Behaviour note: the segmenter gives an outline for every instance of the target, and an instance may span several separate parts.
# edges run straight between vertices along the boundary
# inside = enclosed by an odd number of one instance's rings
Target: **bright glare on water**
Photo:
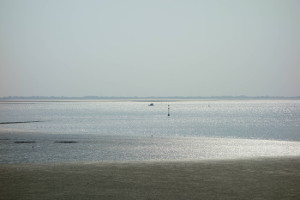
[[[97,161],[102,160],[185,160],[237,158],[267,156],[300,156],[300,101],[294,100],[280,100],[222,101],[212,101],[159,102],[154,102],[154,106],[148,106],[149,102],[40,102],[0,103],[0,144],[0,163],[45,162],[53,162],[87,160]],[[20,123],[4,124],[8,122],[25,122],[28,121],[41,121],[32,123]],[[62,140],[71,141],[76,141],[76,143],[57,143]],[[170,116],[168,116],[168,103],[170,107]],[[35,143],[21,143],[29,140]]]

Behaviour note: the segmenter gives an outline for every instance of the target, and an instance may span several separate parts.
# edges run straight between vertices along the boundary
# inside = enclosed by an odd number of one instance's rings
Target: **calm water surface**
[[[221,101],[217,101],[163,102],[157,102],[152,106],[148,106],[149,102],[38,102],[0,103],[0,163],[54,162],[86,160],[98,161],[105,160],[180,160],[241,158],[248,157],[273,156],[300,156],[300,101],[294,100],[283,100]],[[7,122],[25,122],[28,121],[41,121],[32,123],[21,123],[3,124]],[[168,103],[170,107],[171,116],[167,117]],[[76,143],[60,143],[72,141]]]

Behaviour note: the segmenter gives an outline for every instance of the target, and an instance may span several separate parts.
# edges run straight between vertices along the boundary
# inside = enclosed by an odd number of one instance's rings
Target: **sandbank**
[[[0,199],[107,199],[143,199],[147,200],[154,199],[245,199],[300,199],[300,158],[296,157],[282,158],[266,158],[238,160],[181,161],[162,161],[132,162],[128,161],[124,162],[89,162],[45,164],[18,164],[10,165],[8,164],[0,165]]]

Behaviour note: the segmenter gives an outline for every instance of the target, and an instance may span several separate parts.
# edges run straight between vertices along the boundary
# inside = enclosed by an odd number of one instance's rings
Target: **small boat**
[[[151,103],[147,106],[155,106],[153,105],[155,104]]]

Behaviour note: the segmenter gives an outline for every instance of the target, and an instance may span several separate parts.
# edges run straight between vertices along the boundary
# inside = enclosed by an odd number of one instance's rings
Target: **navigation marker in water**
[[[170,116],[170,106],[168,104],[168,116]]]

